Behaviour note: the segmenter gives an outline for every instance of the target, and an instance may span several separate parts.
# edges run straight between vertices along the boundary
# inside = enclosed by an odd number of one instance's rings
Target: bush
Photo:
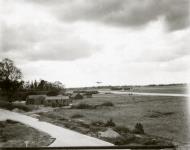
[[[82,118],[84,116],[80,114],[75,114],[70,117],[72,118]]]
[[[128,128],[124,126],[116,126],[114,129],[115,131],[121,134],[125,133],[129,133],[130,132],[129,128]]]
[[[105,125],[107,127],[114,127],[115,125],[115,124],[112,119],[111,119],[107,121]]]
[[[57,90],[54,90],[50,91],[45,95],[50,96],[55,96],[59,95],[59,91]]]
[[[144,133],[143,125],[140,123],[136,123],[135,127],[133,131],[133,133],[141,134],[145,134]]]
[[[15,124],[19,122],[13,120],[7,119],[6,122],[10,124]]]
[[[72,108],[79,109],[94,109],[95,107],[91,105],[83,103],[81,103],[77,105],[73,105]]]
[[[115,105],[111,102],[105,102],[100,105],[101,106],[113,106]]]
[[[0,101],[0,108],[9,109],[7,110],[12,110],[16,108],[17,108],[24,111],[29,111],[32,109],[30,107],[23,104],[15,104],[4,101]]]
[[[95,121],[90,124],[94,126],[104,127],[105,125],[105,123],[101,121]]]

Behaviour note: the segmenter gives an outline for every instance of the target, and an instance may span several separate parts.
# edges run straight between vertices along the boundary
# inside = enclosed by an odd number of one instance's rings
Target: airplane
[[[100,84],[103,82],[98,81],[95,83]]]

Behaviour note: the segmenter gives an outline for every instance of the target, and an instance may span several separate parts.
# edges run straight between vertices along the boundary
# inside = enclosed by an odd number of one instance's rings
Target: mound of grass
[[[151,118],[158,118],[165,117],[175,114],[174,112],[164,112],[156,111],[152,111],[152,113],[151,111],[149,115],[146,115]]]
[[[113,106],[115,105],[111,102],[105,102],[99,105],[100,106]]]
[[[70,117],[72,118],[82,118],[84,116],[80,114],[75,114]]]
[[[117,125],[112,121],[114,120],[110,119],[106,122],[105,127],[113,127]]]
[[[71,108],[78,109],[94,109],[95,107],[95,106],[84,103],[80,103],[76,105],[71,106],[73,107]]]

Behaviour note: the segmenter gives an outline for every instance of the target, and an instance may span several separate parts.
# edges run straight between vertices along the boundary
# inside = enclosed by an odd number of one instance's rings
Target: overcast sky
[[[61,81],[68,87],[90,86],[95,85],[97,81],[103,82],[102,85],[152,84],[167,83],[183,83],[188,82],[190,74],[187,69],[190,68],[190,47],[189,0],[91,0],[0,0],[0,22],[0,59],[7,57],[15,61],[16,65],[22,70],[25,80],[44,79],[50,81]]]

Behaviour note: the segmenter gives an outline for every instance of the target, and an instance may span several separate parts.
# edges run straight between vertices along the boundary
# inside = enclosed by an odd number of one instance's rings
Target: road
[[[12,120],[17,121],[30,126],[40,131],[48,133],[51,136],[57,139],[49,146],[51,147],[55,147],[74,146],[113,146],[113,144],[103,141],[99,139],[95,138],[85,135],[79,133],[74,131],[57,126],[50,123],[39,121],[38,119],[18,113],[9,111],[8,110],[0,109],[0,121],[2,121],[8,119]]]
[[[127,94],[138,95],[153,96],[170,96],[174,97],[172,96],[177,97],[175,96],[180,97],[190,97],[190,95],[188,94],[182,94],[168,93],[152,93],[138,92],[134,92],[120,91],[105,91],[107,90],[103,91],[103,90],[98,92],[103,93],[107,93],[108,92],[114,94]]]

